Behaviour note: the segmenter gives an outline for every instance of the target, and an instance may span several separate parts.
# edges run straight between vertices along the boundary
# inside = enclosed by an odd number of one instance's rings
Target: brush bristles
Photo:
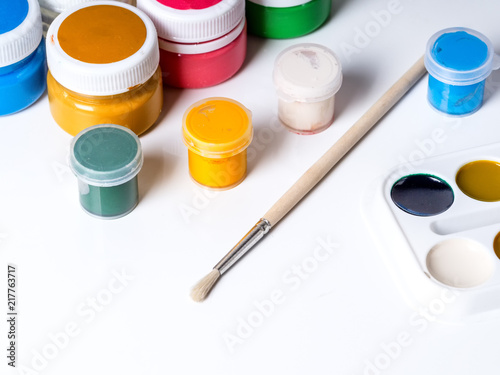
[[[191,298],[197,302],[201,302],[206,299],[208,295],[217,281],[221,275],[217,269],[213,269],[213,270],[197,283],[193,288],[191,292]]]

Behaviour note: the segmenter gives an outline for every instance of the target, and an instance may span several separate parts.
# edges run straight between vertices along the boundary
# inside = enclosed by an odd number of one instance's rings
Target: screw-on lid
[[[219,97],[212,97],[196,102],[187,109],[183,117],[183,136],[184,142],[189,149],[199,155],[212,158],[226,158],[238,154],[247,148],[250,144],[253,137],[253,129],[251,121],[251,112],[240,103],[231,99]]]
[[[82,131],[71,142],[69,165],[74,174],[82,181],[90,185],[105,187],[116,186],[127,182],[136,176],[139,172],[143,163],[143,155],[139,138],[130,130],[122,126],[110,124],[100,124],[88,128]]]
[[[42,38],[42,24],[39,3],[35,0],[4,0],[0,2],[0,67],[4,67],[20,61],[29,56],[38,46]]]
[[[429,40],[427,44],[425,56],[425,65],[430,75],[444,83],[454,85],[469,85],[480,82],[488,77],[494,67],[494,51],[490,40],[482,34],[474,30],[461,27],[455,27],[442,30],[434,34]]]
[[[41,7],[47,9],[57,13],[60,13],[73,6],[85,2],[94,1],[98,0],[38,0]],[[132,5],[132,0],[113,0],[125,3]]]
[[[47,35],[47,63],[52,76],[63,86],[77,93],[94,96],[108,96],[126,92],[138,85],[145,83],[155,72],[159,63],[159,51],[157,34],[153,23],[141,10],[127,4],[109,1],[95,1],[74,6],[59,15],[50,26]]]
[[[276,58],[273,74],[274,83],[279,97],[287,101],[302,101],[306,102],[323,100],[334,95],[340,88],[342,81],[342,71],[340,62],[334,53],[326,47],[318,44],[306,43],[291,46],[280,53]]]
[[[157,29],[159,37],[171,41],[182,43],[197,43],[212,40],[223,36],[235,28],[240,22],[244,16],[245,10],[245,0],[137,0],[137,7],[144,11],[153,21]]]
[[[268,7],[281,8],[286,8],[305,4],[312,1],[313,0],[246,0],[262,6]]]

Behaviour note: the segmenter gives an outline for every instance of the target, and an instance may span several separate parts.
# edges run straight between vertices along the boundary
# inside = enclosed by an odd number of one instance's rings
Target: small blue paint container
[[[483,102],[485,79],[490,75],[492,70],[498,68],[498,58],[495,54],[490,40],[482,34],[474,30],[460,27],[455,27],[442,30],[434,34],[428,41],[425,56],[425,65],[429,73],[428,88],[428,100],[432,107],[443,113],[454,116],[463,116],[471,114],[478,110]]]
[[[47,69],[45,51],[45,44],[42,37],[42,25],[40,9],[37,0],[0,0],[0,115],[5,115],[17,112],[31,105],[42,95],[46,88],[46,81]]]

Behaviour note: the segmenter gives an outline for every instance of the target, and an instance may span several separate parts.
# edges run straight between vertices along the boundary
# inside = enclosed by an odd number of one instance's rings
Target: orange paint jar
[[[227,98],[216,97],[204,99],[195,103],[186,110],[183,120],[183,136],[184,142],[188,148],[189,170],[191,176],[195,182],[204,187],[215,189],[229,189],[241,183],[246,176],[247,168],[247,155],[246,150],[253,138],[253,129],[251,121],[251,112],[237,101]]]
[[[53,117],[60,127],[73,136],[93,125],[109,123],[125,126],[139,135],[151,127],[156,121],[162,109],[163,97],[161,71],[159,67],[159,50],[156,30],[151,20],[141,11],[127,4],[108,1],[96,1],[71,7],[56,18],[47,32],[47,57],[49,70],[47,81],[50,109]]]

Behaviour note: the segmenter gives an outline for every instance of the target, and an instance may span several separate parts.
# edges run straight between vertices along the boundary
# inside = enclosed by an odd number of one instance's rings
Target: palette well
[[[398,166],[385,180],[382,186],[385,204],[394,217],[409,245],[408,250],[403,248],[395,249],[394,253],[410,251],[420,270],[433,285],[457,291],[460,295],[460,303],[466,315],[470,315],[493,312],[500,316],[500,232],[500,144],[493,144],[482,147],[419,161],[418,165],[406,164]],[[420,282],[419,289],[425,287],[426,282]]]

